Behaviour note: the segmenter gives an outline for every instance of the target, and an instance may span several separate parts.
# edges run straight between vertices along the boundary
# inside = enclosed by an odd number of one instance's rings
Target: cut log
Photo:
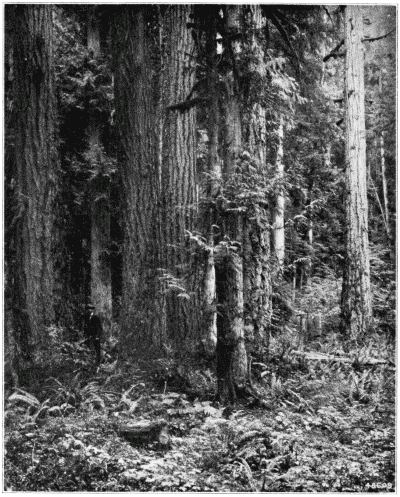
[[[168,424],[164,419],[152,422],[139,422],[132,424],[121,426],[118,431],[118,435],[134,445],[143,445],[156,442],[160,448],[166,449],[170,447],[171,441],[168,429]]]
[[[322,353],[318,352],[305,352],[297,350],[290,352],[294,355],[303,357],[308,360],[340,362],[341,363],[357,364],[367,366],[384,365],[388,365],[393,367],[396,365],[393,361],[382,359],[368,357],[357,359],[344,356],[336,356]]]

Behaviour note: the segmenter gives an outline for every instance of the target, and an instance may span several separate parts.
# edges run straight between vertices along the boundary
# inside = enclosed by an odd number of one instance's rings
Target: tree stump
[[[171,441],[168,429],[168,424],[164,419],[152,422],[140,422],[120,427],[118,431],[118,435],[134,445],[143,445],[153,443],[158,443],[159,448],[167,449],[171,446]]]

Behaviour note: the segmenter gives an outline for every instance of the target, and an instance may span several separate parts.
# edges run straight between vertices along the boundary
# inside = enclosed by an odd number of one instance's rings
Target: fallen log
[[[118,435],[134,445],[143,445],[153,443],[157,443],[160,448],[167,449],[171,446],[171,441],[168,429],[168,424],[164,419],[152,422],[139,422],[119,427]]]
[[[337,356],[326,354],[319,352],[306,352],[295,350],[290,352],[293,353],[291,354],[303,357],[308,360],[340,362],[341,363],[357,364],[367,366],[383,365],[387,365],[395,367],[395,363],[392,361],[383,359],[379,359],[370,357],[360,358],[352,358],[344,356]]]

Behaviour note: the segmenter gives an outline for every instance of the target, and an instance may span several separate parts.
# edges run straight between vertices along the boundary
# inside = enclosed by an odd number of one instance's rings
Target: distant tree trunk
[[[242,254],[243,224],[242,215],[234,201],[220,212],[222,231],[227,239],[231,242],[236,242],[236,246],[230,246],[222,256],[216,268],[217,292],[217,299],[219,310],[217,319],[218,339],[217,349],[218,353],[217,360],[229,361],[231,355],[231,372],[235,384],[239,386],[243,385],[247,377],[247,355],[244,340],[243,303],[243,263]],[[234,71],[235,58],[240,50],[239,42],[233,42],[229,48],[232,52],[231,66],[226,76],[226,82],[227,94],[224,108],[225,116],[224,130],[225,146],[223,176],[226,181],[236,172],[238,155],[242,145],[241,113],[238,86]],[[238,34],[240,26],[241,5],[226,6],[225,15],[226,29],[230,35]],[[235,397],[231,387],[229,376],[219,377],[218,396],[224,402],[233,402]]]
[[[169,5],[162,17],[163,42],[161,67],[162,123],[161,201],[160,208],[160,266],[164,274],[164,289],[166,318],[165,322],[167,335],[184,352],[183,345],[187,339],[190,343],[197,337],[198,323],[196,290],[194,286],[196,271],[194,259],[190,252],[187,236],[187,230],[192,232],[195,227],[197,195],[196,190],[197,180],[196,176],[195,127],[196,112],[194,107],[184,111],[172,110],[167,107],[183,102],[191,92],[195,79],[195,51],[194,40],[187,26],[194,7],[183,5]]]
[[[392,243],[392,238],[390,218],[389,210],[388,193],[387,178],[386,171],[385,148],[385,140],[384,131],[381,131],[380,138],[380,156],[382,185],[383,195],[383,201],[385,220],[385,226],[388,243],[390,246]]]
[[[256,86],[250,90],[251,110],[248,121],[247,140],[247,144],[253,156],[257,161],[261,169],[266,168],[267,138],[266,119],[266,108],[263,99],[264,95],[260,95],[260,87]],[[257,75],[256,84],[259,85],[259,81],[266,77],[266,68],[262,34],[265,24],[260,5],[252,4],[248,6],[248,12],[247,21],[250,27],[250,36],[249,38],[250,50],[253,56],[253,60],[250,64],[250,70]]]
[[[121,323],[123,350],[127,353],[134,347],[150,353],[159,348],[164,339],[160,334],[161,309],[157,309],[157,297],[159,288],[157,284],[157,265],[158,257],[156,247],[157,234],[158,168],[158,151],[156,137],[155,102],[151,61],[151,46],[148,38],[146,16],[146,5],[130,5],[115,7],[113,28],[116,116],[116,124],[119,136],[119,147],[118,160],[121,173],[121,189],[123,194],[124,234],[123,261],[123,277]]]
[[[277,260],[280,270],[282,270],[285,256],[285,235],[284,226],[285,204],[284,189],[283,185],[284,177],[283,150],[284,127],[283,123],[283,119],[281,116],[278,132],[278,140],[276,162],[276,177],[279,184],[278,191],[276,195],[276,202],[274,216],[273,241],[275,256]]]
[[[345,88],[346,108],[346,251],[342,296],[342,331],[349,336],[356,339],[368,330],[372,314],[371,301],[368,232],[368,210],[366,180],[366,149],[364,95],[364,59],[362,42],[363,32],[362,11],[360,6],[348,5],[346,9],[345,30],[346,56],[346,83]]]
[[[254,350],[263,350],[263,346],[268,348],[271,316],[271,273],[269,265],[270,251],[270,222],[265,204],[261,201],[254,200],[247,210],[244,217],[244,238],[243,243],[244,265],[244,320],[246,340],[253,344]],[[251,156],[255,160],[259,173],[265,173],[267,166],[266,160],[267,142],[266,119],[266,109],[261,97],[255,89],[249,93],[253,102],[247,118],[243,120],[249,124],[245,134],[248,140],[246,144]],[[249,14],[247,20],[251,29],[249,42],[254,59],[249,69],[256,73],[259,78],[265,78],[266,72],[262,34],[265,22],[259,5],[248,5]]]
[[[308,230],[307,228],[307,243],[306,256],[301,264],[301,269],[303,280],[304,286],[307,286],[311,277],[312,271],[313,252],[314,234],[313,211],[313,180],[308,187],[307,204]]]
[[[10,282],[12,293],[13,324],[20,349],[25,357],[34,359],[35,354],[48,344],[47,327],[54,322],[54,289],[55,273],[53,264],[55,227],[54,220],[54,201],[56,185],[56,161],[53,154],[54,140],[54,110],[52,54],[52,5],[8,5],[5,12],[12,17],[13,27],[14,112],[15,152],[12,176],[14,217],[10,234],[14,246],[10,268]]]
[[[96,119],[96,111],[91,110],[89,115],[88,144],[88,156],[91,163],[90,168],[96,172],[90,184],[91,205],[91,299],[97,315],[101,318],[104,330],[109,333],[112,315],[112,304],[111,271],[109,251],[110,247],[110,178],[106,171],[101,171],[101,165],[104,160],[101,141],[99,124]],[[97,6],[91,4],[88,8],[87,37],[87,47],[95,59],[100,56],[100,31],[97,10]]]
[[[387,178],[386,171],[385,148],[385,132],[382,130],[380,133],[380,160],[381,170],[382,186],[383,194],[384,218],[384,223],[386,231],[387,240],[390,247],[392,247],[392,238],[390,217],[389,208],[388,195]],[[382,98],[383,78],[382,68],[381,67],[379,77],[379,94]]]
[[[204,272],[202,290],[203,303],[202,307],[204,332],[202,337],[205,356],[212,357],[216,351],[217,341],[217,318],[216,285],[215,254],[215,236],[214,231],[216,223],[216,198],[219,193],[222,175],[221,161],[219,155],[219,139],[220,121],[219,96],[216,90],[218,82],[217,49],[216,8],[210,8],[206,14],[202,12],[198,16],[198,20],[206,32],[205,53],[207,72],[207,88],[211,99],[208,109],[208,154],[207,173],[202,180],[202,195],[206,200],[203,204],[201,216],[203,223],[203,230],[207,244],[204,256]]]

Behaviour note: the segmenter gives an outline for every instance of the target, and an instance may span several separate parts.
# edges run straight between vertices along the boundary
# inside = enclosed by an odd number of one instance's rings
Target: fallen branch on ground
[[[291,352],[294,355],[301,356],[308,360],[312,360],[331,361],[336,362],[353,364],[355,363],[366,366],[385,365],[389,365],[395,368],[395,364],[393,361],[368,357],[364,358],[352,358],[344,356],[336,356],[322,353],[318,352],[304,352],[295,350]]]

